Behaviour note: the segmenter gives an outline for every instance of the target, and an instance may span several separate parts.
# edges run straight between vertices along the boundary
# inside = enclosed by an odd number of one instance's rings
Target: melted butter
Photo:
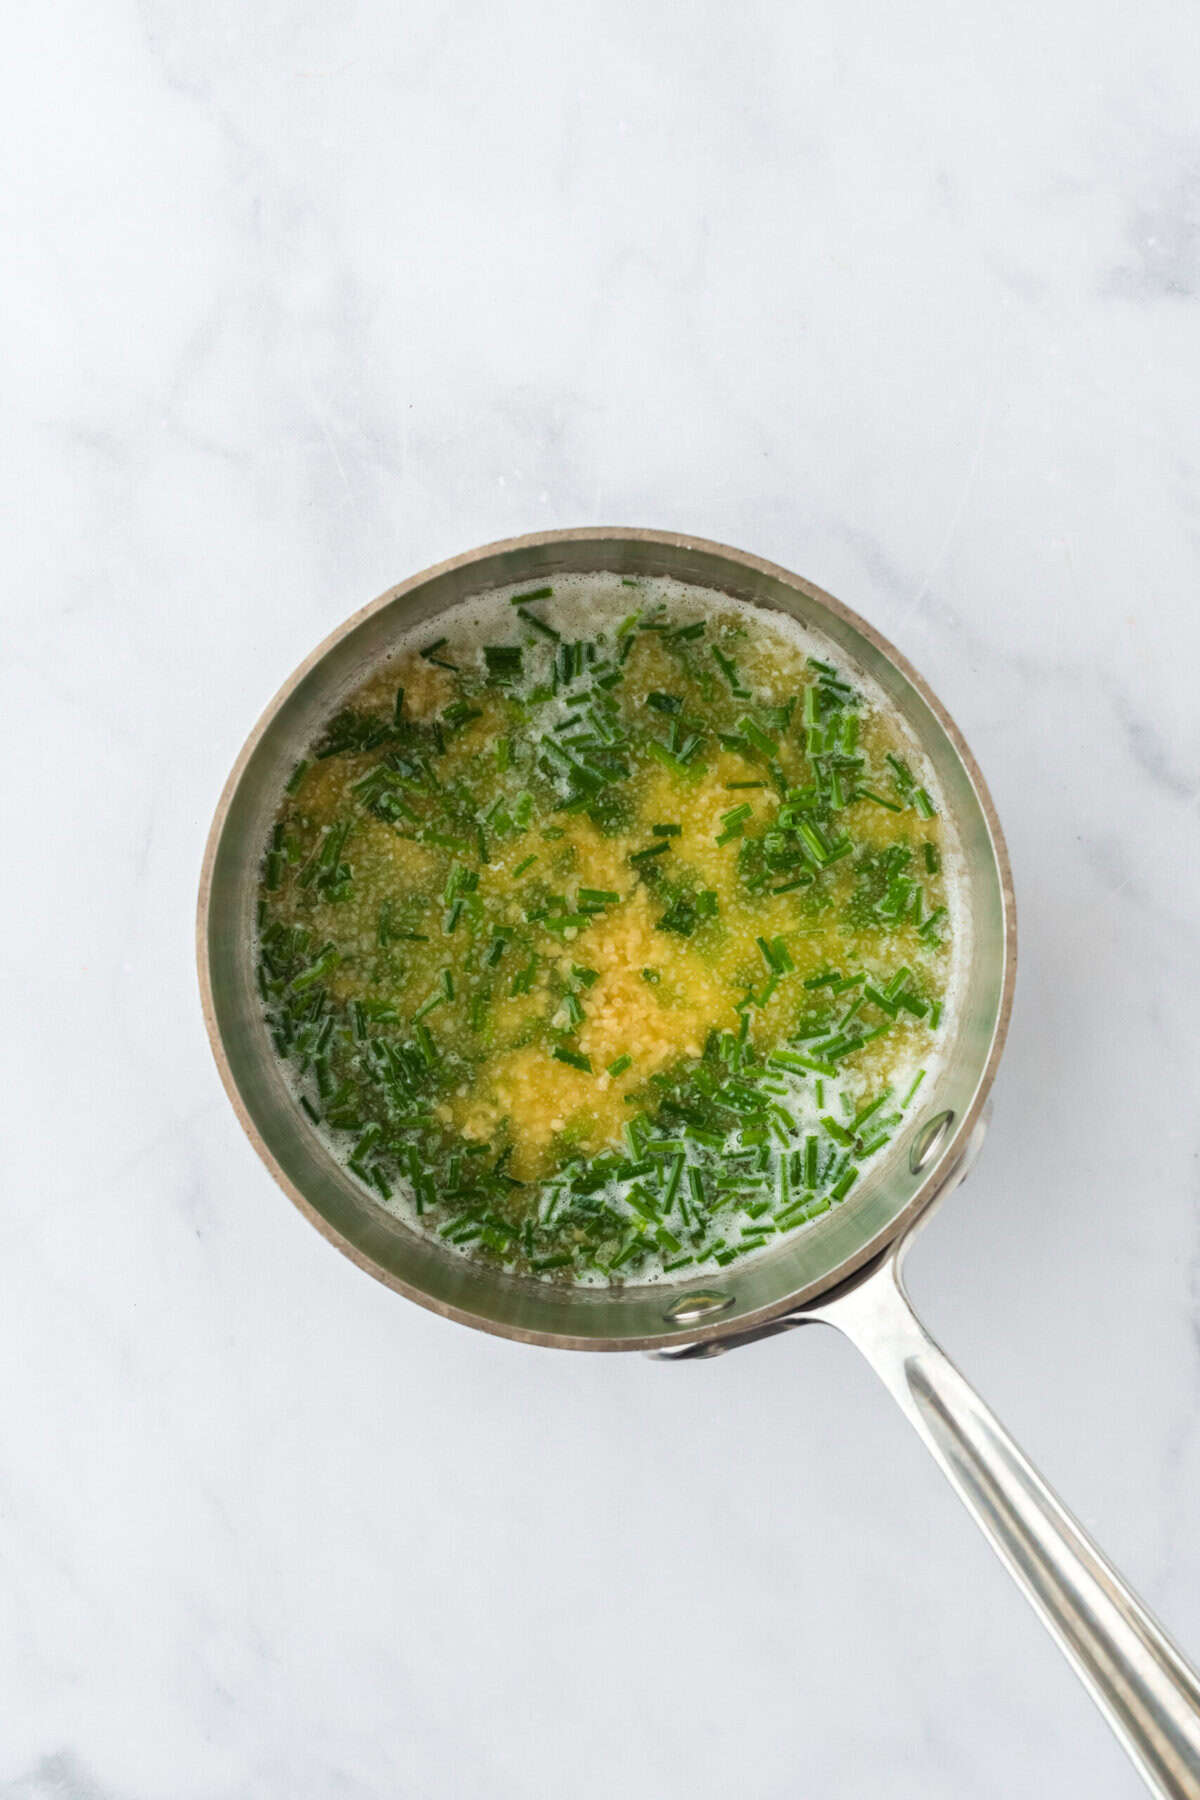
[[[747,804],[746,836],[760,832],[779,804],[761,760],[711,743],[683,774],[639,755],[621,788],[625,814],[619,830],[602,830],[587,816],[539,804],[527,830],[486,834],[486,862],[468,831],[461,850],[418,839],[413,821],[383,822],[358,803],[353,788],[379,762],[379,753],[341,754],[314,762],[280,812],[283,832],[299,857],[312,854],[329,827],[350,819],[348,892],[330,901],[293,882],[267,902],[274,915],[336,945],[339,960],[327,983],[333,999],[389,1007],[406,1022],[443,986],[454,990],[425,1016],[439,1052],[460,1060],[456,1081],[437,1099],[436,1116],[467,1144],[511,1143],[510,1173],[526,1183],[551,1174],[566,1153],[619,1147],[631,1102],[651,1077],[702,1053],[710,1031],[736,1031],[747,990],[763,988],[768,972],[758,940],[781,939],[794,966],[754,1017],[755,1044],[765,1051],[790,1039],[813,994],[803,983],[823,970],[864,968],[879,979],[904,964],[929,999],[947,994],[951,947],[928,942],[912,920],[882,927],[848,917],[858,857],[846,855],[809,888],[775,894],[786,876],[750,892],[738,867],[745,835],[720,844],[723,814]],[[498,766],[497,741],[526,742],[539,717],[518,718],[506,692],[486,687],[469,700],[479,715],[448,735],[436,772],[443,792],[468,789],[475,818],[499,798],[509,807],[535,784],[520,749],[508,770]],[[685,589],[681,614],[724,624],[744,682],[759,703],[782,705],[812,680],[804,656],[813,645],[775,626],[771,615],[720,612]],[[937,870],[919,866],[925,915],[956,903],[944,870],[955,854],[942,822],[859,802],[843,815],[857,849],[931,845]],[[656,691],[681,697],[685,710],[702,716],[713,707],[713,670],[692,681],[653,634],[639,633],[619,696],[625,720],[664,726],[647,702]],[[425,723],[443,714],[457,692],[456,678],[407,647],[352,698],[354,707],[386,714],[400,685],[407,716]],[[925,1020],[901,1015],[887,1036],[861,1050],[847,1079],[852,1094],[869,1093],[936,1057],[935,1034]],[[888,751],[908,758],[919,780],[933,785],[908,734],[868,691],[857,745],[874,784]],[[449,644],[437,653],[474,670],[480,640],[512,641],[520,628],[500,597],[469,630],[441,620]],[[581,888],[615,892],[619,898],[576,928],[555,934],[528,913],[554,894],[574,913]],[[714,894],[716,913],[686,937],[661,926],[678,885]],[[447,928],[446,880],[456,865],[476,870],[479,884],[453,931]],[[784,731],[778,758],[790,784],[810,779],[796,731]],[[655,843],[657,824],[678,825],[665,853],[640,866],[629,858]],[[613,605],[589,609],[612,650],[617,616]],[[591,1062],[587,1072],[555,1057],[563,1041]],[[583,1016],[573,1029],[563,1001],[573,991]],[[528,992],[513,991],[518,974],[533,961]],[[500,939],[505,947],[492,967],[485,953]],[[608,1066],[627,1055],[631,1066],[614,1076]]]

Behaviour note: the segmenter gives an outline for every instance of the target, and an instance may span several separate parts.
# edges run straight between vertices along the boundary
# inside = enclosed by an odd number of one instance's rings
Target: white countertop
[[[925,672],[976,748],[1011,842],[1023,936],[1015,1016],[984,1160],[911,1258],[911,1287],[931,1326],[1170,1629],[1200,1654],[1200,802],[1200,43],[1187,5],[845,4],[344,7],[68,3],[10,20],[4,69],[5,543],[2,599],[4,1102],[0,1160],[0,1795],[11,1800],[628,1800],[995,1800],[1133,1796],[1135,1778],[1060,1659],[865,1366],[833,1334],[809,1333],[683,1369],[519,1348],[441,1322],[383,1290],[330,1250],[271,1185],[221,1093],[200,1021],[190,935],[203,838],[225,774],[259,708],[320,636],[391,582],[486,539],[553,525],[652,524],[733,542],[801,571],[870,617]]]

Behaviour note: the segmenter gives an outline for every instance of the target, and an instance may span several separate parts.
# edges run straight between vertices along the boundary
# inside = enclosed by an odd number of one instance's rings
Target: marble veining
[[[3,1093],[0,1169],[0,1800],[528,1800],[528,1795],[946,1800],[1133,1796],[1133,1773],[899,1417],[845,1344],[815,1332],[689,1368],[530,1351],[451,1327],[398,1300],[329,1251],[258,1167],[218,1086],[199,1017],[190,932],[203,837],[226,771],[260,707],[320,636],[392,581],[479,542],[536,527],[628,522],[729,540],[802,571],[872,619],[923,671],[973,743],[1010,838],[1022,923],[1017,1006],[983,1161],[912,1254],[910,1282],[930,1325],[1185,1647],[1200,1655],[1200,956],[1200,409],[1200,39],[1181,0],[1052,9],[871,1],[657,7],[240,5],[71,0],[9,20],[3,68],[4,578],[0,591]]]

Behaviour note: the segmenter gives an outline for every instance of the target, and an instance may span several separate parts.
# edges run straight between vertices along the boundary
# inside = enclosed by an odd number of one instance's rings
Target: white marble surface
[[[899,1417],[847,1345],[818,1332],[684,1370],[522,1349],[443,1324],[378,1287],[325,1247],[258,1167],[217,1084],[200,1021],[190,943],[194,890],[209,813],[244,733],[277,683],[328,628],[396,578],[488,538],[554,524],[653,523],[736,542],[805,572],[871,616],[925,671],[972,739],[1009,832],[1022,913],[1022,976],[992,1134],[980,1171],[912,1258],[912,1286],[933,1327],[1179,1638],[1200,1653],[1200,953],[1200,130],[1200,40],[1184,3],[994,7],[977,0],[483,6],[65,0],[9,18],[3,67],[4,538],[0,680],[4,1108],[0,1136],[0,1795],[5,1800],[648,1800],[1132,1796],[1134,1775]]]

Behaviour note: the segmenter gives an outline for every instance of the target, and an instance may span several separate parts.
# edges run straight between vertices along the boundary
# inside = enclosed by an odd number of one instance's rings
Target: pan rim
[[[235,1114],[261,1161],[303,1216],[338,1250],[385,1286],[442,1317],[517,1342],[549,1348],[603,1351],[640,1351],[706,1343],[755,1331],[847,1281],[903,1235],[932,1202],[987,1103],[1006,1040],[1014,997],[1017,957],[1015,893],[1006,843],[988,786],[962,732],[929,685],[903,654],[866,619],[818,585],[769,560],[727,544],[691,534],[630,527],[564,527],[489,542],[425,568],[389,588],[338,624],[293,671],[260,713],[224,783],[208,834],[201,868],[196,917],[196,950],[203,1019],[218,1073]],[[991,843],[1000,890],[1003,968],[992,1039],[970,1103],[958,1119],[929,1176],[885,1226],[822,1277],[729,1321],[665,1328],[651,1335],[616,1339],[534,1329],[501,1322],[443,1300],[380,1265],[328,1221],[283,1170],[246,1105],[232,1071],[217,1018],[209,954],[209,922],[215,864],[232,804],[247,766],[276,714],[309,673],[341,642],[369,618],[405,594],[447,574],[494,557],[561,543],[639,543],[723,558],[805,595],[861,635],[900,672],[929,708],[953,746],[975,790]]]

